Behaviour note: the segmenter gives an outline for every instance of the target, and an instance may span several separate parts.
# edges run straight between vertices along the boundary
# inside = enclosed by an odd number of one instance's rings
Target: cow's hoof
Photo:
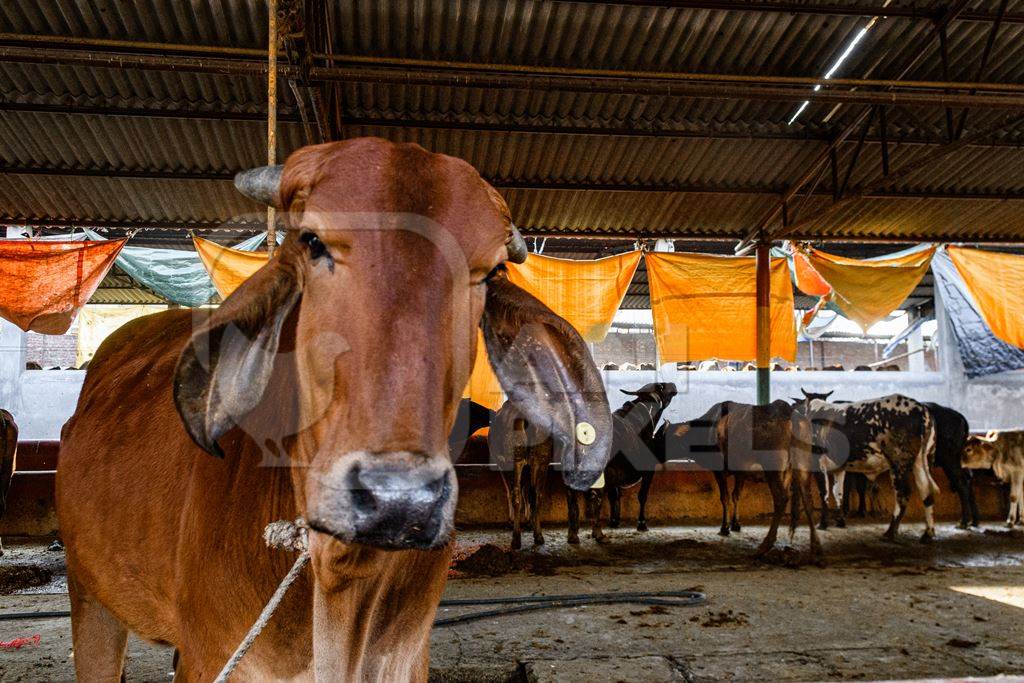
[[[621,524],[621,520],[619,519],[611,519],[608,524],[609,528],[611,528],[615,529],[620,528]]]
[[[595,537],[595,541],[599,544],[608,544],[611,542],[611,538],[606,535],[603,535]]]
[[[836,521],[836,527],[842,529],[842,528],[846,528],[847,524],[845,519],[840,519]]]
[[[737,522],[733,521],[730,526],[730,530],[734,532],[740,532],[741,530],[741,525]]]
[[[957,524],[956,528],[960,530],[967,530],[969,527],[968,523],[964,521],[962,521],[958,524]]]
[[[724,537],[728,537],[730,534],[729,528],[726,526],[722,526],[717,534]]]
[[[571,545],[579,545],[580,543],[580,539],[578,535],[572,535],[574,536],[569,536],[567,540],[567,543]]]
[[[648,525],[644,522],[638,522],[637,526],[636,528],[638,532],[644,532],[648,531]]]
[[[520,550],[522,546],[521,539],[513,538],[510,544],[510,548],[513,550]]]
[[[934,532],[925,531],[920,538],[920,542],[923,544],[930,544],[934,539]]]
[[[543,536],[538,535],[534,535],[534,545],[544,545],[545,542]]]
[[[817,525],[817,529],[822,531],[826,531],[829,530],[829,524],[823,521]]]

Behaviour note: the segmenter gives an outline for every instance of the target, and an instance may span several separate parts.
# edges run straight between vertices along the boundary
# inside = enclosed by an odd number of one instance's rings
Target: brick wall
[[[797,365],[806,369],[813,367],[821,368],[827,365],[839,364],[849,371],[860,365],[867,365],[882,360],[882,352],[886,345],[882,340],[878,342],[854,340],[818,340],[814,343],[814,359],[812,364],[809,342],[801,342],[798,346]],[[637,365],[656,362],[656,351],[653,332],[621,332],[611,331],[603,341],[592,346],[595,362],[600,369],[611,362],[620,366],[626,363]],[[927,367],[932,370],[938,369],[934,351],[927,351],[925,355]],[[904,371],[909,369],[907,357],[890,361]],[[898,356],[907,352],[906,343],[900,345],[892,355]]]
[[[26,363],[36,362],[44,369],[50,369],[57,366],[63,369],[74,368],[76,364],[77,344],[77,328],[73,327],[66,335],[46,335],[29,332],[26,339],[27,349]]]

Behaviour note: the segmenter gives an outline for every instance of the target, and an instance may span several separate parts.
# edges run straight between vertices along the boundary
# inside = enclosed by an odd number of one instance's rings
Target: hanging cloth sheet
[[[941,297],[942,305],[947,314],[967,378],[974,378],[1024,368],[1024,350],[999,339],[987,325],[971,293],[946,249],[937,251],[932,263],[932,270],[935,276],[936,286]]]
[[[798,248],[794,255],[794,268],[798,287],[807,294],[823,298],[802,323],[806,326],[817,311],[829,302],[834,303],[846,317],[859,324],[865,331],[897,309],[913,291],[926,273],[935,250],[934,246],[915,248],[882,258],[861,260],[833,255],[811,248]],[[831,289],[822,295],[823,285]]]
[[[196,307],[208,304],[217,292],[204,266],[196,252],[175,249],[126,246],[119,255],[116,264],[132,278],[168,301],[187,307]],[[95,232],[87,230],[90,239],[104,239]]]
[[[756,265],[753,257],[728,257],[681,253],[648,253],[646,257],[656,340],[660,362],[688,362],[711,359],[747,361],[756,358]],[[794,303],[788,265],[784,259],[772,259],[770,266],[771,300],[771,355],[793,362],[796,356],[796,337],[793,313]]]
[[[976,249],[950,246],[946,249],[952,261],[967,287],[982,317],[993,334],[1004,342],[1019,347],[1024,347],[1024,257],[1019,255],[985,251]]]
[[[187,307],[195,307],[208,304],[218,293],[197,251],[162,248],[139,247],[127,245],[119,255],[115,264],[138,282],[169,301]],[[235,245],[235,249],[252,252],[265,242],[266,233],[261,233]],[[92,240],[104,240],[102,236],[88,228],[84,233]]]
[[[598,342],[604,339],[640,262],[641,251],[635,251],[590,261],[563,259],[530,254],[523,264],[508,264],[510,281],[533,295],[573,326],[586,341]]]
[[[0,316],[14,323],[23,330],[47,334],[60,335],[67,331],[80,308],[85,305],[107,273],[127,240],[121,239],[109,241],[70,241],[0,240]]]
[[[553,258],[531,253],[523,264],[507,264],[510,281],[536,297],[574,327],[586,341],[598,342],[604,339],[640,262],[641,251],[635,251],[590,261]],[[496,411],[504,401],[504,395],[487,359],[482,336],[478,336],[478,355],[463,397]]]
[[[226,298],[243,282],[267,263],[269,257],[266,251],[255,252],[226,247],[199,237],[192,238],[200,258],[221,297]]]

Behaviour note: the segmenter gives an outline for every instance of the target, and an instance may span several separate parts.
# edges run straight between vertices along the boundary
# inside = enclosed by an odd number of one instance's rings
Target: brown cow
[[[16,458],[18,435],[18,429],[12,414],[0,408],[0,519],[5,515],[7,496],[16,466]],[[3,546],[0,542],[0,555],[3,555]]]
[[[483,328],[488,356],[510,400],[556,435],[568,485],[588,489],[605,465],[610,445],[610,414],[600,378],[585,344],[565,321],[508,281],[502,262],[525,257],[525,248],[498,194],[465,161],[370,137],[302,148],[283,167],[250,171],[235,182],[252,197],[271,200],[285,211],[288,235],[272,259],[214,311],[177,310],[137,319],[106,339],[91,362],[76,411],[64,431],[57,475],[57,506],[67,553],[75,666],[80,681],[116,681],[122,674],[127,631],[177,648],[177,681],[210,681],[231,655],[292,563],[293,555],[264,547],[261,536],[266,523],[301,516],[308,520],[311,562],[235,672],[237,680],[426,681],[430,629],[447,574],[457,486],[446,443],[474,359],[477,324]],[[589,422],[598,437],[586,445],[574,438],[580,422]]]

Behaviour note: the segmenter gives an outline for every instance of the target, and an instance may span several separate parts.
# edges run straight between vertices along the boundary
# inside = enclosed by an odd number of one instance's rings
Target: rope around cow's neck
[[[301,517],[292,522],[282,520],[268,524],[264,531],[264,540],[269,547],[302,551],[270,599],[255,622],[215,680],[215,683],[226,683],[236,667],[251,647],[276,610],[286,593],[309,561],[307,529],[305,522]]]

